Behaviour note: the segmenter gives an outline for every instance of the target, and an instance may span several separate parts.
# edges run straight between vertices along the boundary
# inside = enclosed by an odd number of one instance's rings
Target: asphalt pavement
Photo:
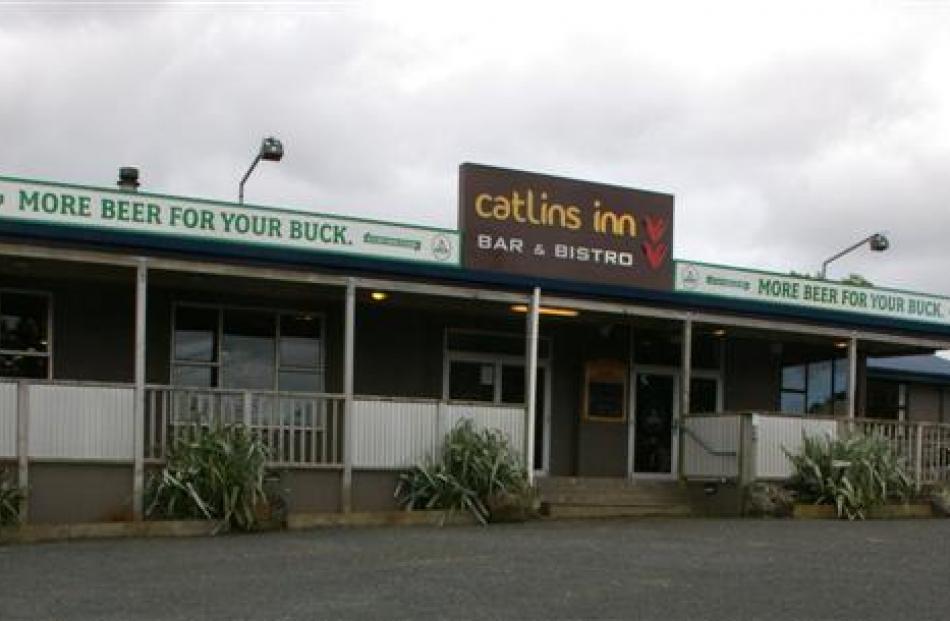
[[[279,619],[846,619],[889,620],[950,618],[950,520],[890,521],[870,522],[670,519],[666,520],[551,522],[483,527],[346,528],[191,539],[133,539],[0,546],[0,620]]]

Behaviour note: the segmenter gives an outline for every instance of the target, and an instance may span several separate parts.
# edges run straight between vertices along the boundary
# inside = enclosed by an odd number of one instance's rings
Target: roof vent
[[[138,167],[132,166],[124,166],[119,168],[119,177],[116,185],[121,189],[125,191],[136,192],[139,186],[139,171]]]

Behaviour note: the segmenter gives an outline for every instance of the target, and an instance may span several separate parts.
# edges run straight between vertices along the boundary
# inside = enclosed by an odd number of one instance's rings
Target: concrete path
[[[950,520],[847,523],[831,521],[650,520],[644,521],[568,522],[481,527],[328,529],[305,532],[195,539],[94,541],[0,547],[0,619],[86,619],[130,621],[140,619],[630,619],[947,619],[950,615]]]

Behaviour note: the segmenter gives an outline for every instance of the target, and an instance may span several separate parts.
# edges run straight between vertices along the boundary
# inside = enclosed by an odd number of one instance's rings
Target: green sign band
[[[924,294],[869,287],[847,285],[826,280],[813,279],[677,260],[675,286],[677,291],[759,302],[763,302],[822,310],[841,311],[863,315],[944,325],[950,324],[950,299]]]
[[[411,260],[459,266],[459,236],[457,232],[378,222],[313,213],[141,193],[0,177],[0,221],[95,228],[120,232],[157,234],[172,237],[254,244],[283,248],[354,255],[389,260]]]

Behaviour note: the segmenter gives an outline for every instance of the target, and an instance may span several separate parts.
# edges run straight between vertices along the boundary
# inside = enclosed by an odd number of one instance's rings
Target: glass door
[[[634,408],[634,474],[647,476],[670,477],[676,474],[676,442],[674,428],[678,398],[678,379],[675,372],[647,371],[638,371],[635,375]]]

